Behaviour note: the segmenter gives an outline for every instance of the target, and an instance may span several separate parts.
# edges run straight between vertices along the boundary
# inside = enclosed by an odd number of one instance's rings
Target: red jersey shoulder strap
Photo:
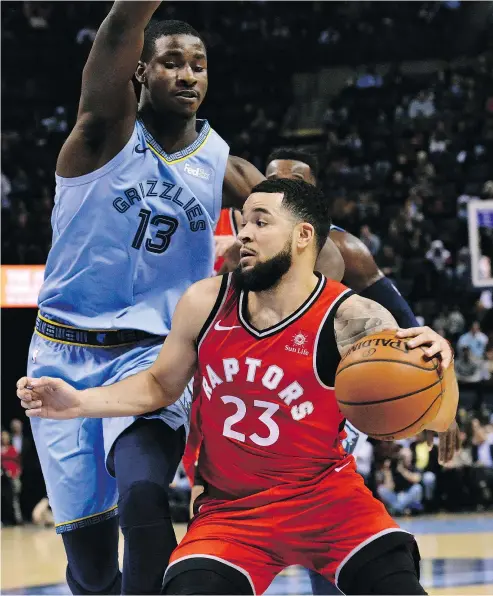
[[[221,310],[228,298],[232,294],[231,274],[222,275],[221,283],[217,298],[211,311],[196,339],[197,351],[209,331],[217,315]]]
[[[329,279],[320,300],[320,306],[326,310],[321,322],[317,333],[313,355],[313,366],[317,380],[325,388],[330,389],[334,388],[336,371],[341,359],[336,340],[334,328],[334,322],[335,316],[340,305],[348,298],[354,294],[354,292],[342,284]]]

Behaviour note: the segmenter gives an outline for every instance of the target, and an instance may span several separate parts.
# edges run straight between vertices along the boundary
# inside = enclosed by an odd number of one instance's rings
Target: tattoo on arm
[[[398,325],[395,319],[389,311],[374,301],[359,296],[353,295],[341,304],[335,316],[334,326],[336,341],[338,347],[341,354],[346,351],[345,349],[357,341],[368,335],[385,330],[394,330],[398,329]]]

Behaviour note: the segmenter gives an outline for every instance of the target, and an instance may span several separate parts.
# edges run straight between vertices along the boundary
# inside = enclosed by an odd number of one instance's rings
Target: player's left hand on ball
[[[417,327],[406,329],[400,329],[396,334],[397,338],[404,339],[410,338],[407,343],[410,348],[415,348],[421,346],[425,346],[424,351],[425,355],[430,358],[438,355],[441,359],[441,367],[444,371],[448,368],[453,360],[453,351],[448,341],[426,325],[425,327]]]
[[[451,461],[456,453],[460,450],[461,446],[460,430],[455,419],[446,432],[438,433],[439,440],[438,453],[438,460],[441,465],[445,464]],[[427,442],[430,449],[433,447],[434,441],[434,432],[428,430],[426,433]]]
[[[27,417],[34,417],[56,419],[71,419],[81,416],[81,405],[80,392],[70,385],[61,379],[46,377],[35,378],[23,377],[17,381],[17,395],[21,401],[21,405],[26,411]]]

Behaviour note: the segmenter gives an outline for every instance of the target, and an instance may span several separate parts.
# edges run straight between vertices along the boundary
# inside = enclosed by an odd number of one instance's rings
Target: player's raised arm
[[[194,284],[183,296],[177,305],[171,330],[156,361],[150,368],[113,385],[82,390],[77,390],[63,380],[49,377],[34,378],[22,377],[17,384],[17,394],[29,417],[36,417],[56,419],[68,419],[82,417],[104,417],[137,416],[172,404],[182,395],[197,366],[197,351],[196,340],[215,303],[221,282],[221,278],[210,278]]]
[[[77,122],[60,153],[57,164],[57,174],[66,177],[73,177],[83,175],[102,166],[121,150],[130,137],[135,122],[137,107],[137,101],[132,82],[132,78],[137,68],[143,48],[144,38],[144,30],[161,1],[141,1],[117,0],[99,28],[82,75],[82,87]]]
[[[250,194],[253,187],[265,180],[265,176],[251,163],[239,157],[233,156],[229,156],[223,184],[223,199],[222,208],[233,207],[243,209],[243,204]]]

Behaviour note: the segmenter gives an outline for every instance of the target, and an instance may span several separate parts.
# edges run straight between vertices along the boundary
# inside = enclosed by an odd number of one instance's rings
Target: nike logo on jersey
[[[348,462],[342,466],[334,468],[335,471],[338,472],[339,472],[351,463],[352,462]]]
[[[234,326],[226,327],[221,325],[219,320],[214,326],[214,329],[217,331],[228,331],[236,328],[240,328],[240,326]]]
[[[147,151],[150,149],[147,147],[143,147],[143,149],[140,145],[136,145],[134,149],[136,153],[143,154]]]

